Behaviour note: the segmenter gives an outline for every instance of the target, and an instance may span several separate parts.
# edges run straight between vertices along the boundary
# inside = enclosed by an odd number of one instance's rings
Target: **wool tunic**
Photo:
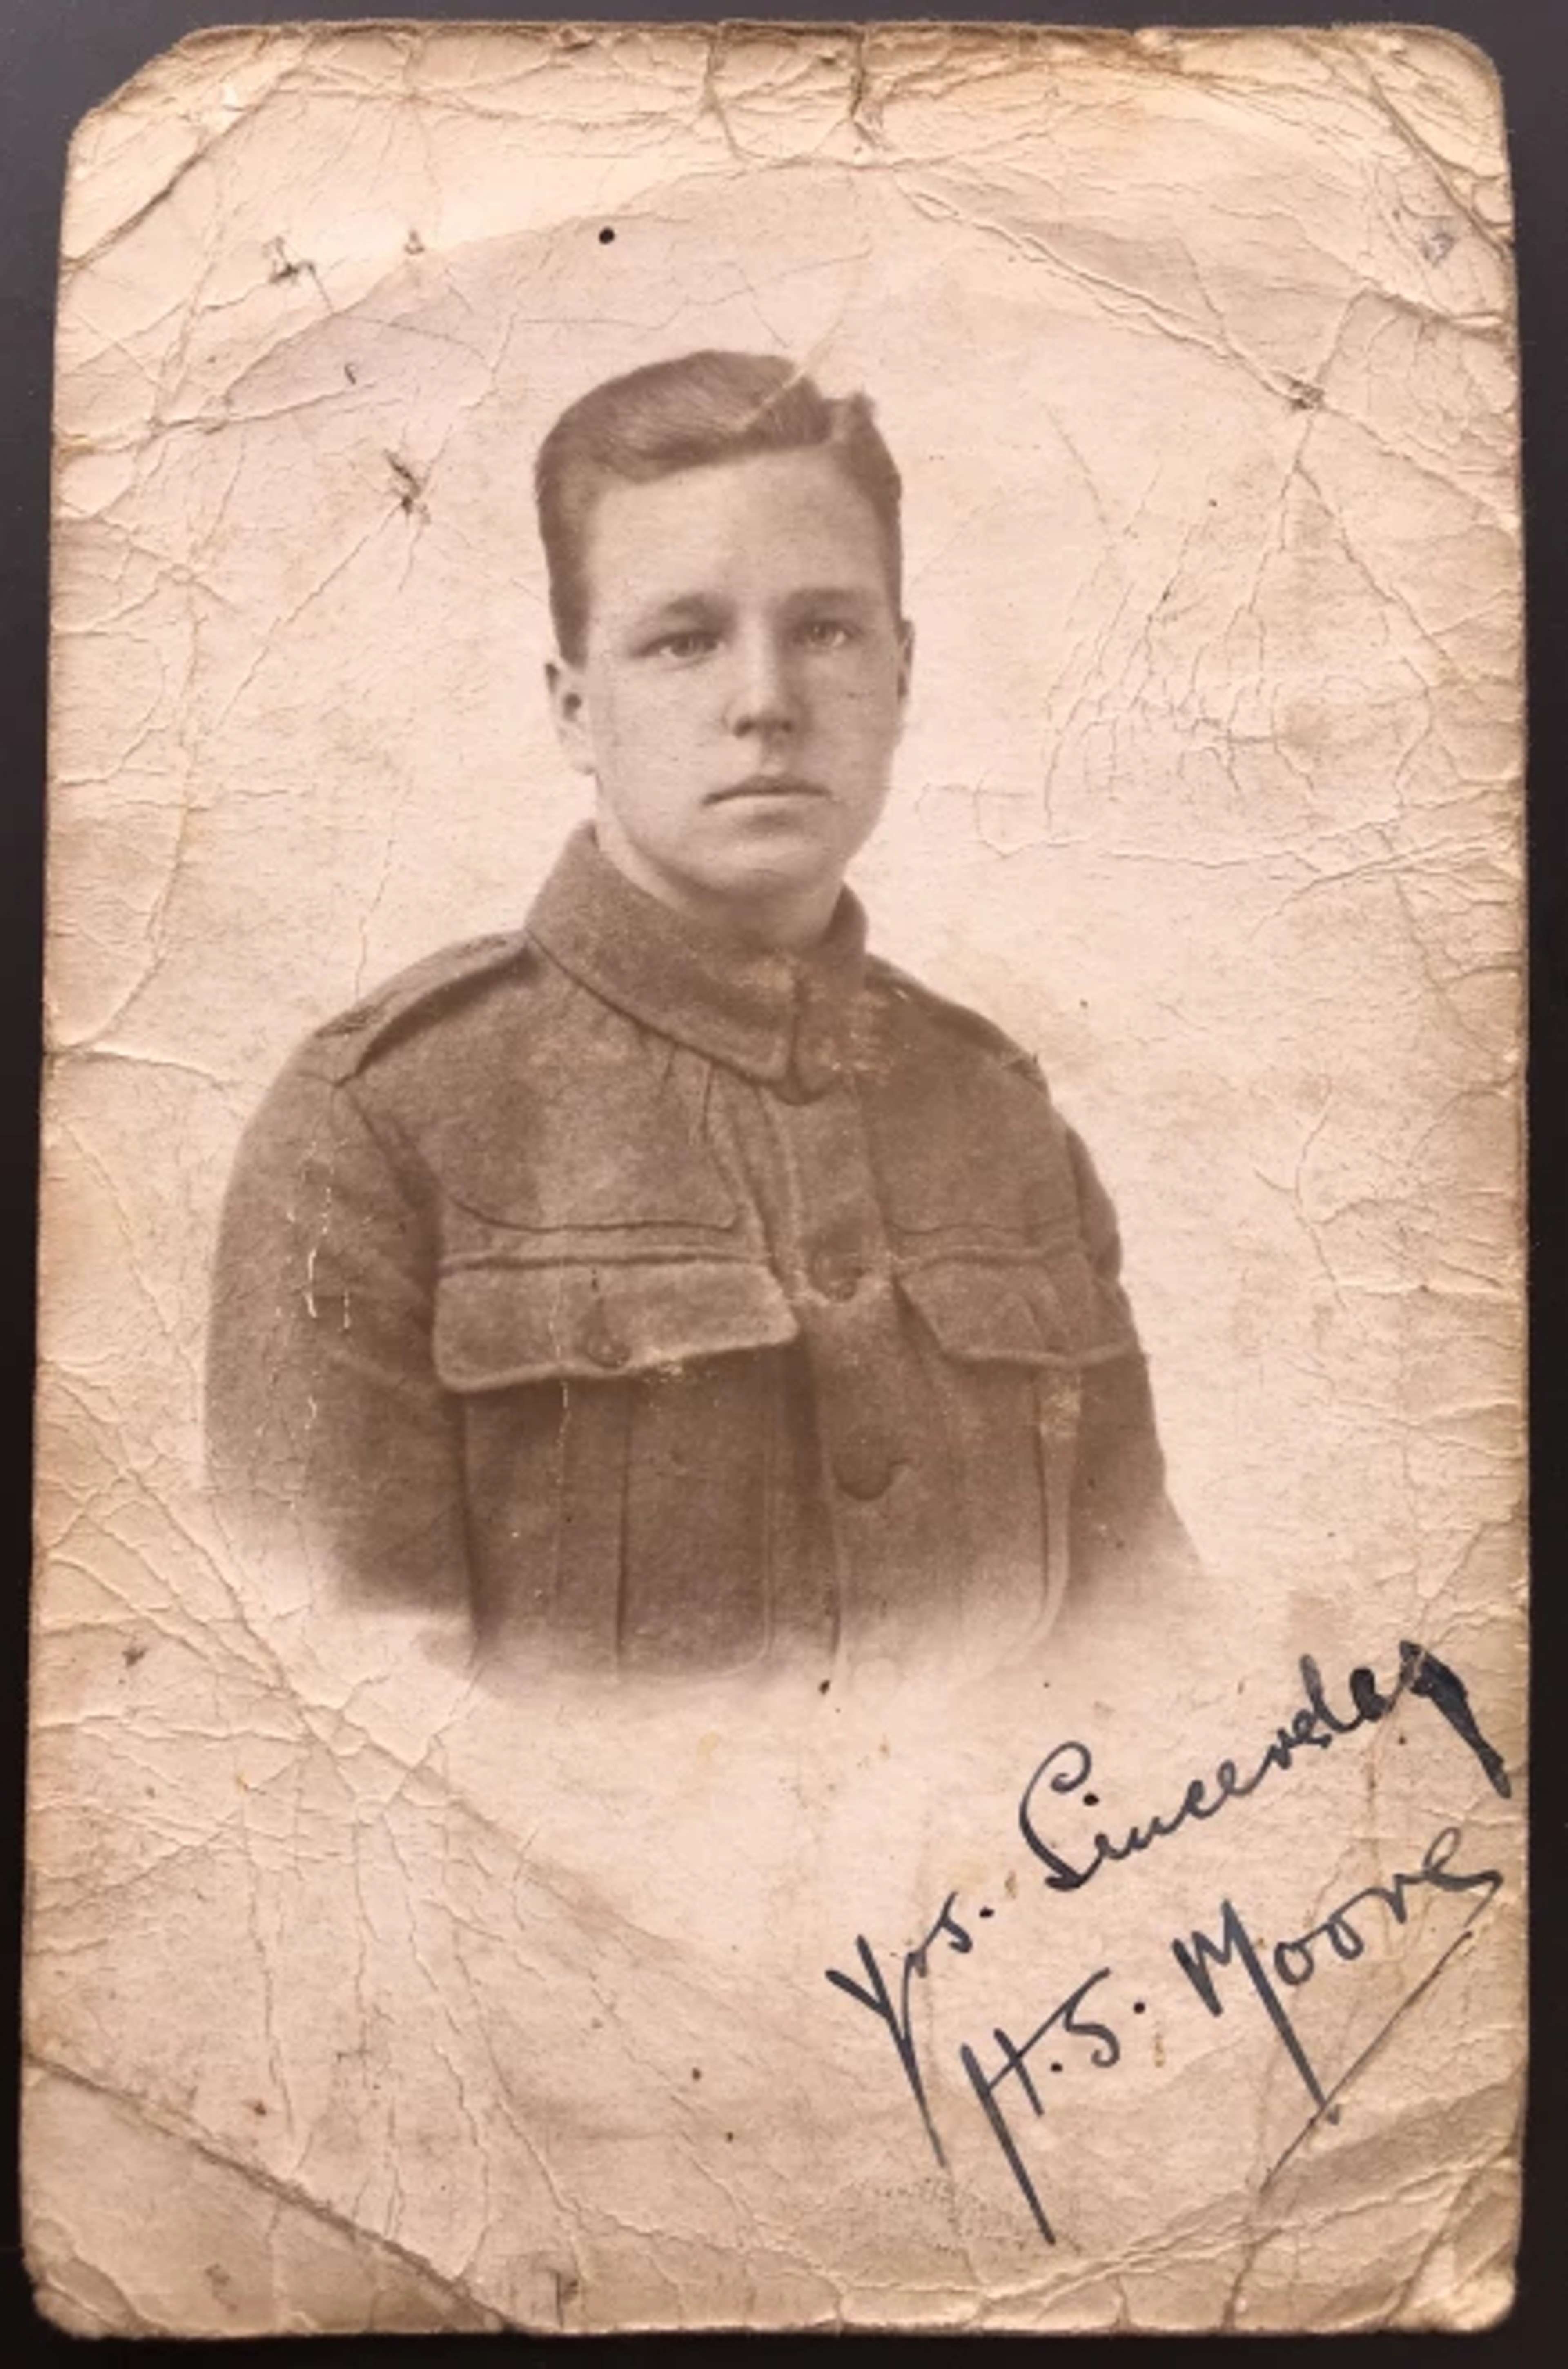
[[[624,879],[584,830],[572,837],[521,932],[438,954],[307,1039],[245,1135],[225,1206],[213,1290],[207,1437],[213,1486],[246,1532],[375,1600],[465,1606],[479,1635],[503,1653],[680,1670],[904,1643],[950,1627],[1005,1653],[1043,1633],[1068,1588],[1092,1590],[1107,1566],[1168,1552],[1181,1536],[1167,1502],[1145,1361],[1120,1281],[1116,1220],[1082,1145],[1056,1112],[1036,1063],[991,1025],[865,954],[864,914],[846,891],[824,943],[805,956],[749,949],[699,929]]]

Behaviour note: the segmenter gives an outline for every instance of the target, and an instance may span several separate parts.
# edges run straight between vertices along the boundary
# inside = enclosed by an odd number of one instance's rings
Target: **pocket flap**
[[[452,1391],[474,1392],[558,1379],[609,1379],[785,1343],[796,1335],[797,1323],[783,1288],[768,1268],[750,1262],[691,1260],[639,1263],[517,1265],[477,1264],[443,1273],[437,1287],[433,1357],[440,1381]]]
[[[1105,1305],[1085,1256],[1076,1253],[1047,1262],[929,1261],[905,1269],[898,1277],[903,1292],[947,1355],[962,1362],[1010,1364],[1046,1368],[1095,1363],[1132,1352],[1137,1341],[1124,1320]]]

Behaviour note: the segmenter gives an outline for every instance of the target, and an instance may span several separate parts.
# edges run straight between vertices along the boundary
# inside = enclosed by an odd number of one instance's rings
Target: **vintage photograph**
[[[1119,35],[1003,27],[407,26],[235,29],[191,36],[83,122],[69,163],[58,349],[46,1107],[24,2175],[39,2306],[76,2333],[486,2329],[1312,2329],[1489,2326],[1511,2299],[1524,2055],[1520,531],[1509,196],[1496,77],[1468,43],[1420,28]]]
[[[467,1604],[476,1630],[526,1658],[545,1640],[619,1665],[727,1666],[775,1652],[887,1651],[964,1616],[996,1655],[1039,1645],[1069,1590],[1184,1551],[1166,1497],[1145,1367],[1122,1286],[1116,1215],[1082,1143],[1056,1113],[1037,1059],[984,1020],[866,954],[866,916],[842,878],[885,807],[912,676],[915,627],[903,613],[899,474],[864,394],[830,399],[788,359],[707,349],[649,364],[589,390],[548,430],[534,472],[555,643],[546,682],[565,758],[592,783],[593,821],[572,833],[520,933],[438,953],[315,1034],[279,1082],[239,1154],[215,1270],[206,1416],[215,1487],[365,1596]]]

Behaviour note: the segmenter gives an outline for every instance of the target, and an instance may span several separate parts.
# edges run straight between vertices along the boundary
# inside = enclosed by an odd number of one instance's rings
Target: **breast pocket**
[[[908,1265],[899,1276],[901,1289],[944,1355],[962,1365],[1007,1365],[1041,1373],[1073,1371],[1137,1351],[1137,1343],[1121,1297],[1102,1288],[1083,1250],[1075,1245],[1052,1254],[1020,1253],[1016,1258],[933,1258]]]
[[[437,1294],[433,1355],[440,1381],[463,1402],[474,1553],[487,1626],[543,1631],[588,1660],[681,1668],[716,1667],[746,1658],[765,1642],[776,1442],[784,1356],[798,1330],[786,1296],[769,1268],[746,1260],[659,1260],[545,1265],[468,1264],[442,1274]]]
[[[1091,1370],[1140,1355],[1123,1301],[1101,1286],[1084,1252],[1076,1246],[1053,1254],[928,1259],[904,1267],[898,1284],[928,1338],[928,1362],[943,1402],[966,1499],[974,1562],[996,1598],[1021,1609],[1024,1634],[1043,1635],[1057,1615],[1069,1584],[1074,1492],[1085,1383]]]
[[[442,1275],[438,1285],[433,1344],[436,1372],[444,1388],[461,1393],[493,1391],[537,1382],[631,1379],[783,1344],[798,1329],[787,1298],[770,1269],[750,1262],[691,1259],[634,1262],[512,1265],[494,1260],[466,1264]]]

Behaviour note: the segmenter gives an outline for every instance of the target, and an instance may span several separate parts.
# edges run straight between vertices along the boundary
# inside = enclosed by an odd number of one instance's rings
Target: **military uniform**
[[[1173,1537],[1144,1363],[1124,1295],[1113,1209],[1032,1060],[988,1024],[865,955],[864,913],[846,891],[825,943],[804,956],[745,949],[703,933],[624,880],[583,830],[570,841],[521,933],[441,953],[310,1037],[282,1074],[243,1141],[223,1219],[209,1369],[210,1463],[225,1505],[379,1599],[467,1605],[479,1632],[508,1650],[648,1666],[723,1666],[791,1650],[898,1642],[956,1621],[1004,1646],[1044,1627],[1067,1586],[1093,1588],[1105,1565],[1157,1552]]]

